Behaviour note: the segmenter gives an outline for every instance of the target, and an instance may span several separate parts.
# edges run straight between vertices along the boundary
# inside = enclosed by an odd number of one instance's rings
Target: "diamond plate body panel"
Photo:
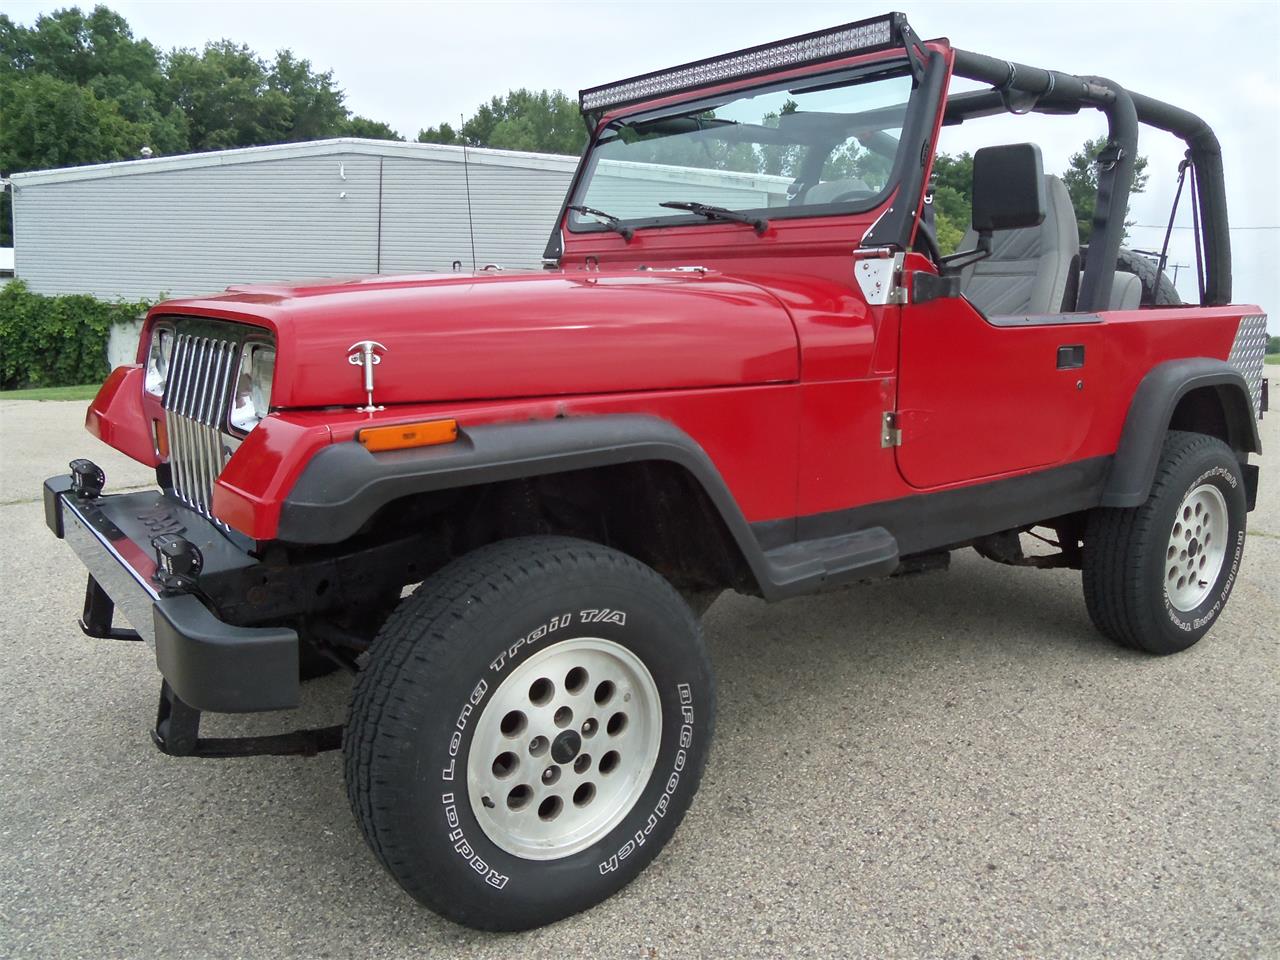
[[[1243,316],[1239,323],[1228,360],[1244,377],[1249,390],[1255,418],[1261,417],[1261,397],[1262,377],[1267,339],[1267,316],[1263,314]]]

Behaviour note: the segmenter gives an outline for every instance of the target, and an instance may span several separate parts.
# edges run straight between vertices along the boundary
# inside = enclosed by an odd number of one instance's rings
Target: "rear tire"
[[[1172,430],[1166,436],[1150,496],[1144,504],[1131,509],[1095,509],[1089,517],[1084,544],[1082,579],[1087,609],[1098,630],[1120,644],[1155,654],[1171,654],[1191,647],[1210,629],[1229,599],[1243,553],[1247,514],[1244,482],[1240,465],[1232,450],[1215,437]]]
[[[348,794],[357,820],[374,854],[409,894],[450,920],[480,929],[519,931],[551,922],[599,903],[637,876],[672,836],[697,790],[713,730],[714,688],[697,621],[669,583],[635,559],[600,545],[559,537],[529,537],[486,546],[442,569],[399,605],[370,648],[368,666],[358,675],[344,742]]]

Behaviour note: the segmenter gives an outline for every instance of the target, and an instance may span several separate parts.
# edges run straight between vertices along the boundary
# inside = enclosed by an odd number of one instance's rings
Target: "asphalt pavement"
[[[80,455],[104,465],[110,489],[148,484],[150,476],[82,431],[83,403],[0,402],[0,957],[483,957],[628,958],[822,956],[867,958],[1280,957],[1280,498],[1280,411],[1264,421],[1263,487],[1234,596],[1211,635],[1187,653],[1159,660],[1116,648],[1092,631],[1076,572],[1002,568],[963,550],[948,571],[777,604],[727,594],[710,609],[703,624],[720,682],[717,738],[700,794],[674,840],[648,871],[618,896],[587,913],[528,934],[488,935],[457,927],[416,906],[378,866],[349,815],[338,753],[307,759],[176,760],[160,755],[148,741],[160,680],[146,645],[86,639],[74,626],[83,597],[84,569],[44,527],[39,483]],[[205,729],[225,735],[337,722],[344,714],[351,681],[340,674],[314,683],[308,705],[294,714],[211,718]]]

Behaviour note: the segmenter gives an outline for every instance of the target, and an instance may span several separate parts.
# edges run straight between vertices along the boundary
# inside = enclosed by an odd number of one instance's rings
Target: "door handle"
[[[1077,369],[1083,367],[1085,362],[1085,347],[1081,345],[1062,345],[1057,348],[1057,370]]]

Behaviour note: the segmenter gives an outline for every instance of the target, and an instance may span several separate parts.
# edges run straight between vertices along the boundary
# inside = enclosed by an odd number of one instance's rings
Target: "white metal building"
[[[147,299],[215,292],[232,283],[423,271],[450,271],[454,260],[472,266],[467,184],[469,177],[476,263],[528,268],[537,267],[578,158],[482,149],[461,147],[345,138],[12,174],[16,275],[41,294],[86,293],[106,299]],[[699,201],[743,204],[743,193],[750,194],[756,207],[785,202],[786,178],[689,169],[686,176]],[[616,163],[606,173],[617,189],[617,209],[622,213],[650,188],[670,197],[670,169],[659,182],[645,165]]]

